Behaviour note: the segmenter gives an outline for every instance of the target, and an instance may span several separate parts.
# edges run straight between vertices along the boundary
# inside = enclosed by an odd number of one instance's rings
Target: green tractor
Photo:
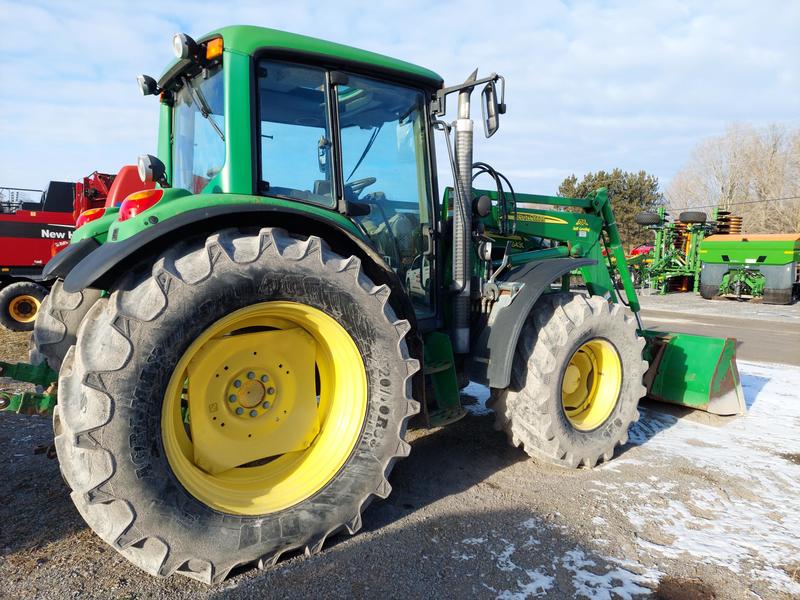
[[[440,427],[465,416],[459,392],[470,380],[489,386],[498,428],[535,460],[570,468],[592,467],[611,458],[638,416],[637,402],[649,391],[653,397],[731,415],[743,409],[732,341],[645,332],[638,321],[639,304],[626,269],[619,274],[624,294],[614,288],[613,268],[602,250],[625,264],[618,232],[605,189],[579,199],[516,193],[502,173],[473,159],[472,91],[480,86],[485,135],[494,135],[505,110],[503,78],[494,74],[447,88],[433,71],[380,55],[311,38],[255,27],[228,27],[195,40],[181,33],[173,39],[177,58],[159,79],[140,76],[141,91],[160,99],[159,155],[139,158],[141,179],[159,187],[135,193],[77,229],[70,245],[46,266],[47,274],[58,279],[37,320],[33,339],[38,371],[4,364],[6,371],[43,384],[58,378],[54,423],[57,457],[79,512],[94,531],[137,566],[159,577],[176,573],[214,583],[242,564],[272,565],[288,551],[319,552],[330,534],[359,531],[363,511],[373,498],[387,498],[392,465],[411,451],[404,434],[412,416],[420,427]],[[434,133],[441,133],[456,184],[438,196]],[[53,387],[25,405],[41,413],[56,397]],[[457,119],[445,122],[447,100],[456,99]],[[570,273],[580,272],[585,288],[570,291]],[[6,397],[3,404],[20,408],[26,399]],[[485,191],[473,185],[478,175],[491,183]],[[525,208],[532,203],[553,207],[547,211]]]

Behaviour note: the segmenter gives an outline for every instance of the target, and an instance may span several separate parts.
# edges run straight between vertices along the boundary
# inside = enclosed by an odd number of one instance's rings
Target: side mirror
[[[137,81],[141,92],[144,96],[156,94],[160,92],[156,81],[153,77],[146,75],[142,74],[137,76]]]
[[[482,110],[485,136],[488,138],[495,134],[499,127],[499,115],[501,112],[497,97],[496,87],[494,81],[490,81],[484,88],[482,92]]]
[[[147,154],[139,156],[137,162],[138,173],[142,182],[147,183],[153,182],[157,183],[163,187],[167,187],[167,183],[165,174],[166,170],[164,163],[154,156]]]
[[[323,136],[319,138],[318,147],[318,168],[321,173],[327,173],[328,169],[328,151],[330,147],[331,143]]]

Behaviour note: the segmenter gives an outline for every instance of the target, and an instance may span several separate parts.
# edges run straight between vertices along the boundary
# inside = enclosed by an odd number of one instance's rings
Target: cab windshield
[[[186,189],[193,193],[201,193],[221,170],[225,162],[224,121],[224,85],[221,65],[218,65],[205,70],[192,78],[186,78],[175,96],[173,115],[173,149],[172,153],[173,187]]]

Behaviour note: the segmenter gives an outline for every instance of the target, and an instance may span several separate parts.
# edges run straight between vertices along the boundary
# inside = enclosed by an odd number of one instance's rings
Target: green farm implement
[[[639,302],[624,257],[610,201],[604,188],[580,199],[516,193],[503,173],[473,158],[473,92],[479,88],[484,134],[492,137],[505,110],[505,79],[495,74],[447,87],[435,72],[388,57],[307,37],[257,27],[228,27],[195,40],[181,33],[172,40],[176,58],[159,78],[139,76],[140,90],[159,99],[158,156],[139,157],[140,178],[159,187],[139,192],[87,220],[45,270],[57,280],[35,323],[32,354],[54,371],[16,372],[43,385],[58,371],[58,401],[54,409],[55,444],[60,466],[81,515],[102,538],[136,565],[158,577],[176,573],[214,583],[240,565],[272,566],[286,551],[318,552],[335,531],[358,532],[362,513],[373,497],[387,498],[391,467],[412,450],[404,436],[412,416],[420,427],[444,426],[466,415],[459,392],[470,380],[490,387],[497,428],[535,460],[573,469],[609,460],[628,435],[643,395],[729,415],[744,411],[732,340],[647,332],[638,320]],[[439,196],[434,137],[448,160],[455,184]],[[569,288],[572,273],[580,274],[583,292]]]
[[[7,411],[30,415],[34,414],[43,415],[51,415],[56,403],[56,383],[58,379],[58,372],[54,371],[45,363],[34,365],[23,363],[9,363],[0,361],[0,376],[35,385],[47,390],[43,392],[13,392],[0,391],[0,411]]]
[[[629,267],[634,269],[638,276],[641,286],[655,291],[660,294],[676,291],[699,291],[699,273],[701,265],[699,248],[703,238],[713,230],[713,224],[707,223],[707,216],[705,212],[690,211],[682,212],[677,221],[670,221],[664,207],[659,207],[657,212],[645,212],[636,216],[636,222],[654,231],[655,237],[653,250],[647,255],[644,262],[640,255],[629,258]]]
[[[705,299],[720,296],[738,299],[761,299],[767,304],[789,304],[797,293],[800,280],[800,234],[740,234],[736,235],[712,235],[702,241],[699,251],[702,262],[702,269],[700,273],[700,293]]]

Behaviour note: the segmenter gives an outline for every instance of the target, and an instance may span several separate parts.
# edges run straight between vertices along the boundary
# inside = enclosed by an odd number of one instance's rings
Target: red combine
[[[129,193],[141,187],[141,180],[133,181],[126,169],[135,171],[135,167],[124,167],[119,176],[95,172],[76,183],[51,181],[46,191],[8,188],[0,188],[0,326],[17,331],[31,330],[42,300],[47,294],[50,283],[42,278],[43,267],[55,253],[68,245],[79,215],[87,210],[117,204]]]

